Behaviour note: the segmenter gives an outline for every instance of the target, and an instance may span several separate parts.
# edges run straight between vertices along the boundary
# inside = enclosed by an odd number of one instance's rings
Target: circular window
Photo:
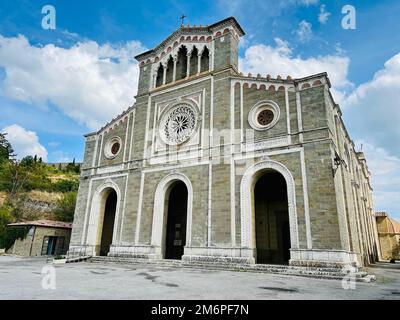
[[[274,126],[278,122],[280,114],[280,110],[278,106],[275,102],[267,100],[269,101],[262,101],[253,106],[249,113],[248,117],[248,121],[251,127],[256,130],[266,130]]]
[[[121,138],[117,137],[112,137],[114,138],[109,139],[106,144],[104,150],[105,156],[110,159],[115,158],[119,153],[121,149],[122,142]]]
[[[115,142],[112,146],[111,149],[111,153],[114,155],[118,154],[118,153],[120,149],[120,144],[119,142]]]
[[[274,114],[271,110],[267,109],[266,109],[259,111],[257,118],[258,123],[262,126],[266,126],[272,122],[274,118]]]
[[[185,104],[181,104],[167,111],[162,117],[160,124],[160,135],[164,142],[171,145],[176,145],[181,144],[187,141],[195,131],[197,123],[197,113],[195,109],[189,105]]]

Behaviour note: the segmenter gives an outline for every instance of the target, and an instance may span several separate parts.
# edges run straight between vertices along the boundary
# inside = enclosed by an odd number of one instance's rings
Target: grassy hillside
[[[79,184],[79,174],[80,166],[72,163],[61,169],[46,164],[31,157],[27,157],[19,161],[7,161],[0,164],[0,249],[13,241],[8,238],[16,236],[13,231],[6,227],[7,224],[15,222],[44,219],[65,221],[70,223],[73,219],[73,215],[76,201],[76,196]]]

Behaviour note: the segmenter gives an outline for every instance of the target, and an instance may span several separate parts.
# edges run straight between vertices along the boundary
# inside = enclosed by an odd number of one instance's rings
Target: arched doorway
[[[160,180],[154,196],[154,203],[151,244],[154,249],[154,256],[159,259],[166,258],[166,247],[172,242],[171,238],[167,239],[167,232],[172,236],[171,230],[177,224],[181,225],[179,234],[181,242],[176,241],[176,244],[180,243],[181,253],[185,246],[190,247],[191,245],[192,206],[193,200],[193,188],[191,182],[188,177],[180,173],[171,173]],[[172,222],[179,217],[186,220],[174,223]],[[179,254],[176,259],[181,259],[183,255]],[[174,214],[177,212],[182,212],[178,215]],[[169,254],[167,258],[172,258]]]
[[[188,197],[188,191],[184,182],[180,181],[174,181],[171,185],[166,196],[166,206],[167,210],[166,221],[165,244],[165,253],[164,255],[165,259],[181,259],[184,253],[184,248],[186,244],[187,215]]]
[[[243,249],[247,249],[251,251],[249,261],[255,264],[257,252],[256,235],[255,197],[255,185],[264,174],[272,172],[279,173],[284,178],[286,185],[287,202],[288,220],[289,218],[290,239],[291,259],[293,252],[299,248],[299,240],[297,216],[297,207],[295,183],[292,175],[289,169],[284,164],[268,159],[256,163],[253,165],[247,168],[242,178],[240,188],[241,199],[240,203],[241,209],[241,244]]]
[[[279,172],[270,170],[262,173],[256,181],[254,189],[255,231],[256,253],[256,263],[273,264],[287,264],[290,258],[290,232],[289,223],[288,204],[287,187],[285,179]]]
[[[114,189],[110,189],[107,196],[106,194],[104,209],[103,220],[101,228],[101,235],[99,255],[101,256],[105,256],[109,253],[110,247],[112,243],[115,218],[117,203],[117,194]]]

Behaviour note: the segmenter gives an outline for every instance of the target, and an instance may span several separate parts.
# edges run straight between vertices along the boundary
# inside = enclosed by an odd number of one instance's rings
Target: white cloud
[[[388,211],[390,215],[400,221],[400,111],[400,53],[387,60],[382,69],[377,72],[371,80],[358,86],[354,91],[343,100],[343,113],[350,133],[357,141],[357,145],[362,144],[372,176],[372,185],[374,189],[375,206],[376,210]]]
[[[344,114],[351,131],[355,136],[362,137],[368,141],[384,148],[397,157],[400,157],[400,82],[400,52],[387,61],[382,69],[375,74],[372,80],[357,87],[343,102]]]
[[[318,18],[318,19],[321,24],[326,24],[328,20],[330,15],[332,14],[328,12],[327,12],[325,8],[325,5],[321,5],[320,8],[320,12]]]
[[[283,77],[289,75],[296,78],[303,77],[322,72],[327,72],[333,86],[332,90],[333,94],[338,102],[342,99],[343,91],[353,86],[347,77],[349,64],[350,62],[349,58],[340,54],[306,58],[304,59],[298,56],[293,56],[292,50],[287,42],[279,38],[275,38],[276,46],[273,47],[260,44],[249,47],[245,52],[245,57],[240,60],[240,67],[245,73],[250,72],[253,74],[261,73],[265,75],[270,74],[274,77],[279,74]]]
[[[88,41],[79,42],[69,48],[63,48],[50,44],[40,47],[34,46],[23,36],[8,38],[0,35],[0,67],[4,67],[6,75],[3,84],[2,94],[46,109],[51,103],[60,108],[64,113],[76,121],[86,125],[91,129],[96,129],[116,115],[120,113],[132,104],[134,95],[137,89],[138,72],[137,63],[134,58],[135,55],[145,50],[139,42],[133,41],[120,45],[105,44],[101,45],[94,41]]]
[[[304,20],[302,20],[299,24],[298,28],[295,32],[298,37],[300,41],[304,43],[310,41],[312,37],[312,24]]]
[[[48,143],[48,146],[52,147],[56,147],[60,145],[60,142],[54,141],[52,141]]]
[[[42,157],[43,161],[47,161],[47,157],[48,153],[45,147],[41,143],[40,145],[39,139],[36,133],[32,131],[28,131],[24,128],[16,124],[13,124],[2,129],[1,132],[7,132],[7,139],[11,144],[19,160],[26,156],[35,156]]]
[[[319,3],[319,0],[295,0],[295,4],[296,3],[300,5],[307,5],[305,6],[315,5]]]
[[[58,150],[51,153],[52,157],[55,160],[52,162],[59,163],[67,163],[72,162],[73,159],[64,152],[62,150]]]
[[[390,215],[396,218],[400,221],[400,158],[392,155],[386,150],[364,140],[356,141],[357,145],[363,145],[363,150],[367,159],[368,166],[372,176],[372,185],[374,190],[373,192],[375,203],[375,209],[378,211],[388,211]]]

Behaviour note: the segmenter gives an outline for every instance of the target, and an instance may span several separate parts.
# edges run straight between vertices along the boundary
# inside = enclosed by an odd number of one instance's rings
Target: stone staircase
[[[92,258],[92,256],[79,256],[75,257],[68,257],[66,263],[74,263],[83,262],[88,260]]]
[[[245,272],[253,272],[298,276],[323,279],[343,280],[347,273],[338,268],[296,267],[298,266],[259,264],[241,264],[217,262],[184,261],[180,260],[154,260],[137,258],[115,257],[99,257],[98,256],[88,258],[87,261],[91,263],[107,263],[130,264],[158,268],[178,268],[202,269],[213,270],[223,270]],[[353,279],[358,282],[364,282],[368,283],[376,280],[375,276],[362,271],[358,271],[347,278],[355,277]]]

